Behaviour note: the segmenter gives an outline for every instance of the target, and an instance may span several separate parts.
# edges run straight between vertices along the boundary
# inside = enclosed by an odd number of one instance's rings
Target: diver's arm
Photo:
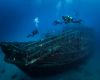
[[[62,23],[62,22],[58,20],[56,20],[52,23],[55,25],[63,24]]]

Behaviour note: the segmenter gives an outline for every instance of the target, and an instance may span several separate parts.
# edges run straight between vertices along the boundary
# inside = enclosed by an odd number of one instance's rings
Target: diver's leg
[[[79,20],[74,20],[71,22],[76,23],[81,23],[82,20],[81,19]]]

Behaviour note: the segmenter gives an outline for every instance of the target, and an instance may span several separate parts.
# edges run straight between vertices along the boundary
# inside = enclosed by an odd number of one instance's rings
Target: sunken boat
[[[87,57],[91,55],[93,48],[92,42],[93,40],[93,30],[90,28],[81,24],[70,24],[70,26],[59,34],[60,35],[54,35],[44,39],[44,40],[35,41],[27,42],[1,42],[0,44],[1,48],[5,55],[5,56],[4,60],[9,63],[15,64],[17,66],[22,70],[30,75],[37,74],[47,74],[47,72],[53,73],[59,71],[63,68],[67,69],[69,67],[73,67],[78,64],[82,63]]]

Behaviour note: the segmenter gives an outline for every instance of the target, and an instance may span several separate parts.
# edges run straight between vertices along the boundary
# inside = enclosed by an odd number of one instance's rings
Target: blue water
[[[19,42],[26,41],[38,40],[41,39],[44,35],[45,33],[49,32],[51,33],[58,29],[59,31],[60,27],[59,25],[59,28],[56,27],[52,24],[54,20],[59,19],[61,19],[61,16],[65,15],[69,15],[75,18],[79,18],[82,19],[84,24],[94,29],[96,37],[95,41],[96,49],[94,54],[90,60],[85,64],[80,67],[81,68],[77,70],[73,70],[69,72],[65,72],[58,75],[50,76],[51,77],[35,78],[31,78],[19,69],[19,68],[12,64],[6,63],[4,60],[4,55],[2,51],[0,49],[0,80],[100,80],[100,50],[100,34],[100,19],[100,1],[98,0],[0,0],[0,41],[21,41]],[[26,36],[32,32],[32,30],[36,29],[37,27],[39,31],[39,34],[35,36],[30,38],[26,38]],[[37,18],[38,18],[38,22],[37,23],[33,21]],[[12,77],[13,76],[16,78],[12,79]]]

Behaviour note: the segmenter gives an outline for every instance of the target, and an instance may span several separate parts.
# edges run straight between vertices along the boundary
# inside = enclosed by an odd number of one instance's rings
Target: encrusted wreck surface
[[[89,55],[90,55],[92,50],[91,51],[92,33],[92,29],[86,27],[82,25],[78,24],[77,26],[72,26],[74,27],[68,28],[65,32],[64,30],[61,34],[47,38],[46,39],[35,42],[1,42],[0,45],[2,50],[5,54],[5,61],[11,63],[15,64],[16,65],[24,71],[31,75],[36,72],[43,73],[43,72],[46,73],[46,71],[50,71],[49,72],[58,68],[61,69],[61,67],[66,65],[67,66],[74,64],[76,65],[78,61],[80,61]]]

